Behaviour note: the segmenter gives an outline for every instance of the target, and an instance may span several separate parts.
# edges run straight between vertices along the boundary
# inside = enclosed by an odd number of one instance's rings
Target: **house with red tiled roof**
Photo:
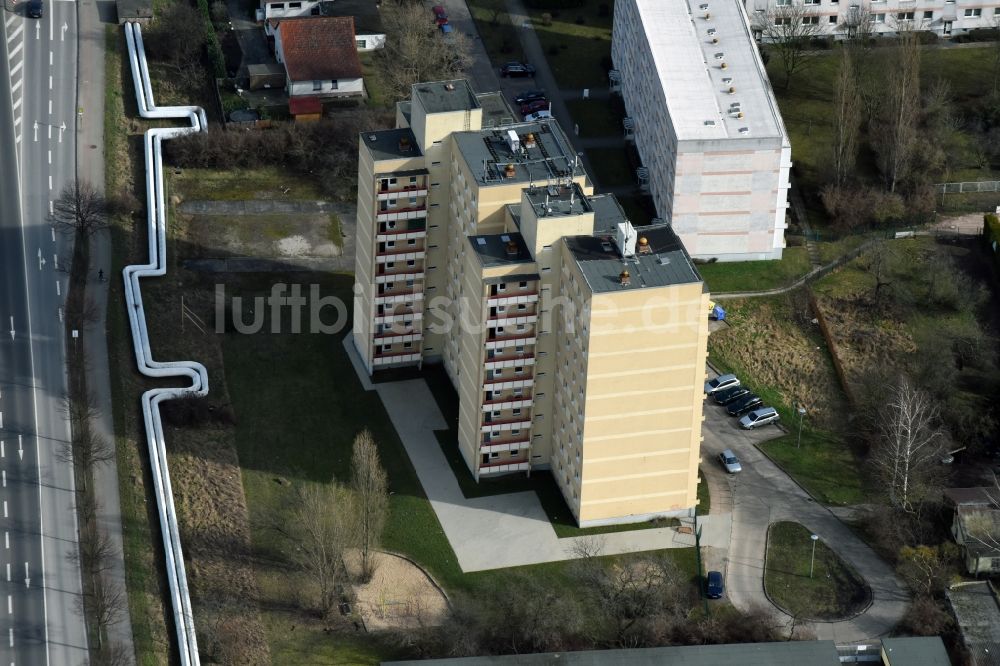
[[[284,66],[286,73],[286,88],[291,102],[297,98],[309,97],[318,100],[324,98],[360,95],[364,93],[361,65],[358,57],[355,39],[354,22],[351,17],[311,17],[285,18],[273,23],[275,58]]]

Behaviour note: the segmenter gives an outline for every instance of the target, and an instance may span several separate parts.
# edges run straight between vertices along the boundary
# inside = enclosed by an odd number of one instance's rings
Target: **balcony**
[[[393,332],[389,332],[375,333],[373,337],[374,344],[392,344],[418,341],[422,340],[422,335],[419,331],[403,332]]]
[[[529,464],[526,460],[525,462],[520,462],[493,464],[483,465],[479,467],[479,475],[488,475],[529,470]]]
[[[531,427],[531,418],[528,416],[522,416],[514,419],[510,419],[502,421],[496,421],[488,423],[484,423],[481,427],[481,432],[484,433],[495,431],[527,430]]]
[[[511,335],[509,336],[501,336],[492,338],[486,342],[485,347],[488,350],[493,350],[500,349],[521,344],[526,346],[536,344],[536,337],[533,335]]]
[[[422,260],[425,256],[425,251],[421,248],[414,247],[401,249],[393,248],[388,248],[377,253],[376,258],[376,264],[390,263],[398,261],[417,260]]]
[[[534,355],[530,355],[520,356],[516,355],[512,357],[488,359],[484,364],[485,370],[492,370],[504,368],[510,368],[526,366],[533,366],[535,363]]]
[[[376,353],[373,359],[373,366],[381,366],[408,363],[415,363],[421,361],[421,354],[418,352],[404,351],[406,352],[382,354]]]
[[[374,302],[376,306],[381,305],[393,305],[393,304],[419,301],[423,301],[423,293],[417,285],[415,285],[409,289],[417,289],[416,293],[400,294],[380,295],[375,298]],[[415,308],[418,305],[414,303]]]
[[[378,315],[374,319],[374,324],[388,324],[406,321],[412,321],[415,323],[422,321],[422,311],[415,311],[417,312],[412,311]]]
[[[507,389],[524,388],[533,386],[533,377],[526,377],[524,378],[501,378],[493,380],[487,380],[483,382],[483,390],[492,390],[494,391]]]
[[[538,301],[538,291],[531,291],[520,294],[513,295],[509,294],[490,296],[487,301],[488,307],[493,307],[510,305],[534,303]]]
[[[386,268],[381,264],[376,276],[376,284],[388,282],[396,282],[400,280],[413,279],[422,279],[424,275],[422,265],[407,266],[405,263],[390,269]]]
[[[389,210],[378,211],[376,215],[376,220],[380,222],[387,221],[405,220],[426,218],[427,212],[426,204],[407,208],[397,208]]]
[[[533,401],[530,397],[526,398],[522,397],[520,398],[513,398],[493,400],[484,402],[481,409],[485,412],[517,408],[532,407]]]
[[[385,200],[399,198],[399,195],[414,196],[427,196],[428,190],[426,184],[414,184],[416,185],[398,186],[391,186],[388,188],[378,190],[378,200]]]
[[[393,230],[387,230],[383,232],[379,232],[376,238],[376,242],[396,241],[416,239],[422,239],[426,238],[426,229],[395,229]]]
[[[479,449],[480,453],[503,452],[505,451],[527,449],[530,447],[530,440],[522,436],[509,441],[493,441],[481,443]]]
[[[511,326],[519,324],[533,324],[537,322],[538,318],[537,314],[532,314],[511,316],[505,314],[494,317],[490,317],[487,321],[487,325],[492,328],[499,326]]]

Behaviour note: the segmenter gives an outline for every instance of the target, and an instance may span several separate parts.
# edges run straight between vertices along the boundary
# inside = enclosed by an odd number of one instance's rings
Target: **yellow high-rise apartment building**
[[[683,246],[668,225],[633,227],[614,196],[597,195],[567,138],[555,121],[517,122],[499,93],[476,95],[464,80],[416,84],[410,101],[397,105],[396,128],[360,136],[354,342],[370,374],[384,368],[442,362],[459,394],[459,447],[475,478],[549,468],[581,527],[687,514],[695,507],[706,354],[708,295]]]

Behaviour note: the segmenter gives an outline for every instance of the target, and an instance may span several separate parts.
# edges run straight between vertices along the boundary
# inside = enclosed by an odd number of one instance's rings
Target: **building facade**
[[[634,228],[613,196],[597,196],[566,136],[554,120],[518,124],[500,94],[475,95],[464,80],[414,85],[412,100],[397,106],[397,129],[362,134],[359,147],[358,220],[353,334],[355,346],[370,374],[389,367],[442,363],[459,395],[458,446],[473,477],[550,469],[575,517],[584,526],[636,521],[690,512],[695,507],[707,338],[708,295],[683,246],[667,224]]]
[[[846,0],[748,0],[747,9],[753,12],[752,22],[782,20],[780,7],[803,4],[801,20],[816,24],[818,34],[840,38],[848,37],[861,26],[866,32],[876,35],[892,35],[902,31],[920,30],[933,32],[944,38],[968,32],[975,29],[996,28],[1000,19],[1000,2],[993,0],[882,0],[875,1]]]
[[[638,152],[648,172],[648,185],[659,215],[669,221],[692,257],[725,261],[779,259],[783,250],[791,151],[789,141],[741,0],[620,0],[615,7],[612,47],[616,86],[622,94]]]

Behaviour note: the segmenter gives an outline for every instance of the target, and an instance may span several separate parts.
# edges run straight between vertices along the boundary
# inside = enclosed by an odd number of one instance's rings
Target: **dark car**
[[[521,105],[520,109],[521,115],[528,115],[543,110],[550,110],[550,103],[546,100],[543,99],[539,100],[535,100]]]
[[[516,104],[520,105],[539,100],[546,100],[546,93],[542,90],[528,90],[530,91],[523,92],[517,95],[514,99]]]
[[[44,9],[43,0],[30,0],[27,5],[26,13],[29,18],[43,18]]]
[[[445,10],[442,6],[439,5],[432,7],[432,11],[436,19],[447,19],[447,14]]]
[[[724,581],[722,573],[717,571],[709,571],[706,578],[706,596],[710,599],[718,599],[722,597],[724,593]]]
[[[507,63],[500,68],[500,75],[503,77],[533,77],[535,74],[535,69],[533,65],[513,61]]]
[[[727,407],[727,413],[731,416],[738,416],[762,404],[761,397],[751,393],[742,397],[737,400],[730,403]]]
[[[716,403],[720,405],[726,405],[746,395],[750,394],[750,389],[741,385],[719,391],[713,394],[713,397]]]

